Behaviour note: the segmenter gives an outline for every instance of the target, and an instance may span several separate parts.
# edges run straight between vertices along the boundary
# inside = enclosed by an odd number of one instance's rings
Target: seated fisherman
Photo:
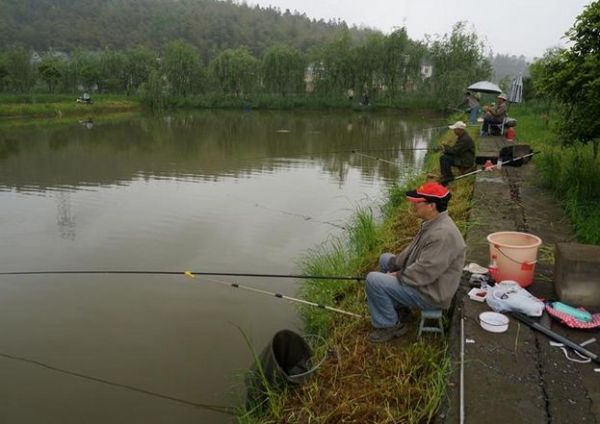
[[[507,103],[506,105],[507,97],[503,94],[497,95],[497,101],[495,106],[484,106],[483,110],[485,113],[483,119],[482,131],[482,135],[489,135],[489,124],[501,124],[506,117],[507,113]]]
[[[458,138],[453,146],[443,146],[443,152],[440,158],[441,183],[446,184],[454,179],[451,168],[454,166],[461,168],[472,168],[475,164],[475,146],[474,142],[466,130],[466,124],[461,121],[457,122],[447,128],[454,130],[453,131]]]
[[[410,313],[410,308],[429,309],[447,309],[457,289],[464,264],[466,245],[460,232],[448,214],[447,208],[451,195],[447,188],[435,182],[429,182],[414,190],[406,192],[407,199],[411,204],[411,212],[423,221],[419,231],[411,243],[400,254],[384,253],[379,258],[379,272],[370,272],[366,279],[366,291],[370,315],[374,329],[369,335],[369,340],[374,343],[385,342],[408,332],[406,321]]]
[[[77,102],[82,103],[91,103],[91,96],[86,92],[84,92],[83,95],[78,98],[77,97]]]

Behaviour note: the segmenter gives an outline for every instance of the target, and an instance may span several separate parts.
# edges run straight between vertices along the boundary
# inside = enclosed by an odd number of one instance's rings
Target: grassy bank
[[[406,95],[392,101],[385,98],[371,100],[368,106],[362,105],[357,97],[352,100],[342,96],[337,97],[312,95],[301,96],[295,95],[283,96],[264,94],[259,94],[242,97],[213,94],[211,95],[180,97],[168,97],[165,101],[165,105],[169,108],[191,108],[240,109],[270,109],[279,110],[302,109],[350,109],[358,111],[367,110],[375,110],[379,108],[420,109],[434,109],[435,99]]]
[[[88,104],[76,103],[76,95],[42,95],[30,94],[28,95],[4,95],[0,96],[0,118],[13,118],[24,117],[45,118],[69,116],[85,116],[97,114],[112,113],[135,110],[140,108],[140,102],[135,98],[123,96],[113,96],[103,95],[93,96],[93,104]]]
[[[314,308],[301,310],[308,333],[322,334],[327,340],[327,347],[331,353],[308,383],[295,390],[272,396],[267,416],[256,418],[245,416],[239,421],[250,423],[313,422],[390,422],[426,422],[432,418],[440,405],[451,366],[444,341],[433,338],[415,340],[416,322],[412,322],[413,330],[398,342],[379,345],[370,344],[366,337],[370,329],[363,283],[342,281],[308,281],[302,288],[302,296],[313,301],[335,306],[364,315],[366,319],[353,319]],[[358,211],[347,234],[343,237],[334,238],[308,253],[302,262],[302,269],[306,274],[333,275],[363,275],[376,268],[379,254],[386,251],[397,252],[408,244],[419,228],[419,221],[409,213],[404,191],[423,182],[424,175],[414,177],[404,186],[396,185],[389,190],[387,203],[381,208],[381,218],[376,220],[374,210],[365,209]],[[463,232],[467,228],[473,182],[466,179],[455,182],[451,187],[453,198],[450,205],[450,213]],[[428,172],[437,169],[437,154],[428,156],[425,167]],[[454,139],[453,135],[448,131],[443,138]]]
[[[535,157],[535,163],[540,175],[542,184],[552,190],[561,202],[573,224],[575,229],[577,240],[583,243],[600,245],[600,185],[600,157],[594,159],[591,145],[586,146],[576,143],[570,146],[565,146],[563,141],[559,139],[554,130],[557,120],[556,112],[549,110],[545,104],[535,103],[511,106],[511,115],[518,119],[517,136],[519,141],[530,144],[535,150],[539,150],[543,153]]]
[[[327,97],[314,95],[300,96],[295,95],[283,96],[264,94],[259,94],[242,97],[217,94],[177,97],[170,96],[165,98],[163,104],[166,109],[224,109],[241,110],[256,109],[260,110],[325,109],[342,109],[358,111],[373,111],[381,108],[414,109],[424,110],[434,109],[434,99],[406,95],[393,101],[384,98],[372,100],[368,106],[360,104],[359,99],[350,100],[344,96],[334,97]],[[115,112],[138,109],[142,108],[143,102],[140,98],[114,95],[97,95],[93,96],[94,103],[88,105],[75,102],[76,95],[71,94],[29,94],[25,95],[0,95],[0,118],[17,117],[43,117],[82,116],[97,113]]]

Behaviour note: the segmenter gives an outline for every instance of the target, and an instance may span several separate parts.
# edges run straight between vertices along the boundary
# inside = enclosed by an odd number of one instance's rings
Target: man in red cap
[[[415,190],[406,192],[407,199],[411,204],[411,212],[423,221],[419,231],[411,243],[398,255],[387,253],[382,254],[379,261],[380,272],[370,272],[366,279],[366,291],[369,309],[374,330],[369,334],[369,340],[374,343],[385,342],[405,334],[408,329],[406,322],[411,308],[428,309],[447,309],[457,289],[464,264],[466,245],[460,232],[448,214],[447,208],[451,195],[447,188],[438,183],[427,182]]]

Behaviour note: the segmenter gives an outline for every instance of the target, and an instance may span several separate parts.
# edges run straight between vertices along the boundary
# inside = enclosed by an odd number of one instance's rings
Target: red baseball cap
[[[414,203],[425,202],[437,202],[449,199],[450,194],[449,190],[441,184],[434,182],[429,182],[422,185],[416,189],[406,192],[407,200]]]

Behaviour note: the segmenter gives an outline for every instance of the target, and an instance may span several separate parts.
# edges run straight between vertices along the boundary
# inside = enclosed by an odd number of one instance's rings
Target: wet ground
[[[460,360],[461,318],[464,317],[465,354],[464,361],[464,423],[600,423],[600,372],[594,371],[600,366],[596,363],[575,363],[567,360],[560,349],[550,346],[548,337],[511,318],[507,332],[498,334],[487,332],[480,327],[478,321],[479,312],[491,309],[486,304],[473,301],[466,295],[470,288],[468,282],[469,275],[464,275],[451,319],[451,349],[455,371],[449,382],[448,398],[437,422],[460,423]],[[529,164],[519,168],[504,167],[502,170],[478,174],[475,186],[470,228],[467,235],[467,263],[474,262],[487,267],[489,260],[489,249],[486,236],[494,231],[520,231],[532,233],[542,238],[543,243],[538,255],[534,281],[527,289],[536,296],[546,299],[556,298],[552,284],[554,243],[574,240],[573,232],[564,213],[551,194],[540,187],[534,164]],[[552,330],[579,344],[593,337],[600,339],[599,332],[569,330],[557,322],[543,319]],[[600,340],[585,347],[596,353],[600,353]]]

